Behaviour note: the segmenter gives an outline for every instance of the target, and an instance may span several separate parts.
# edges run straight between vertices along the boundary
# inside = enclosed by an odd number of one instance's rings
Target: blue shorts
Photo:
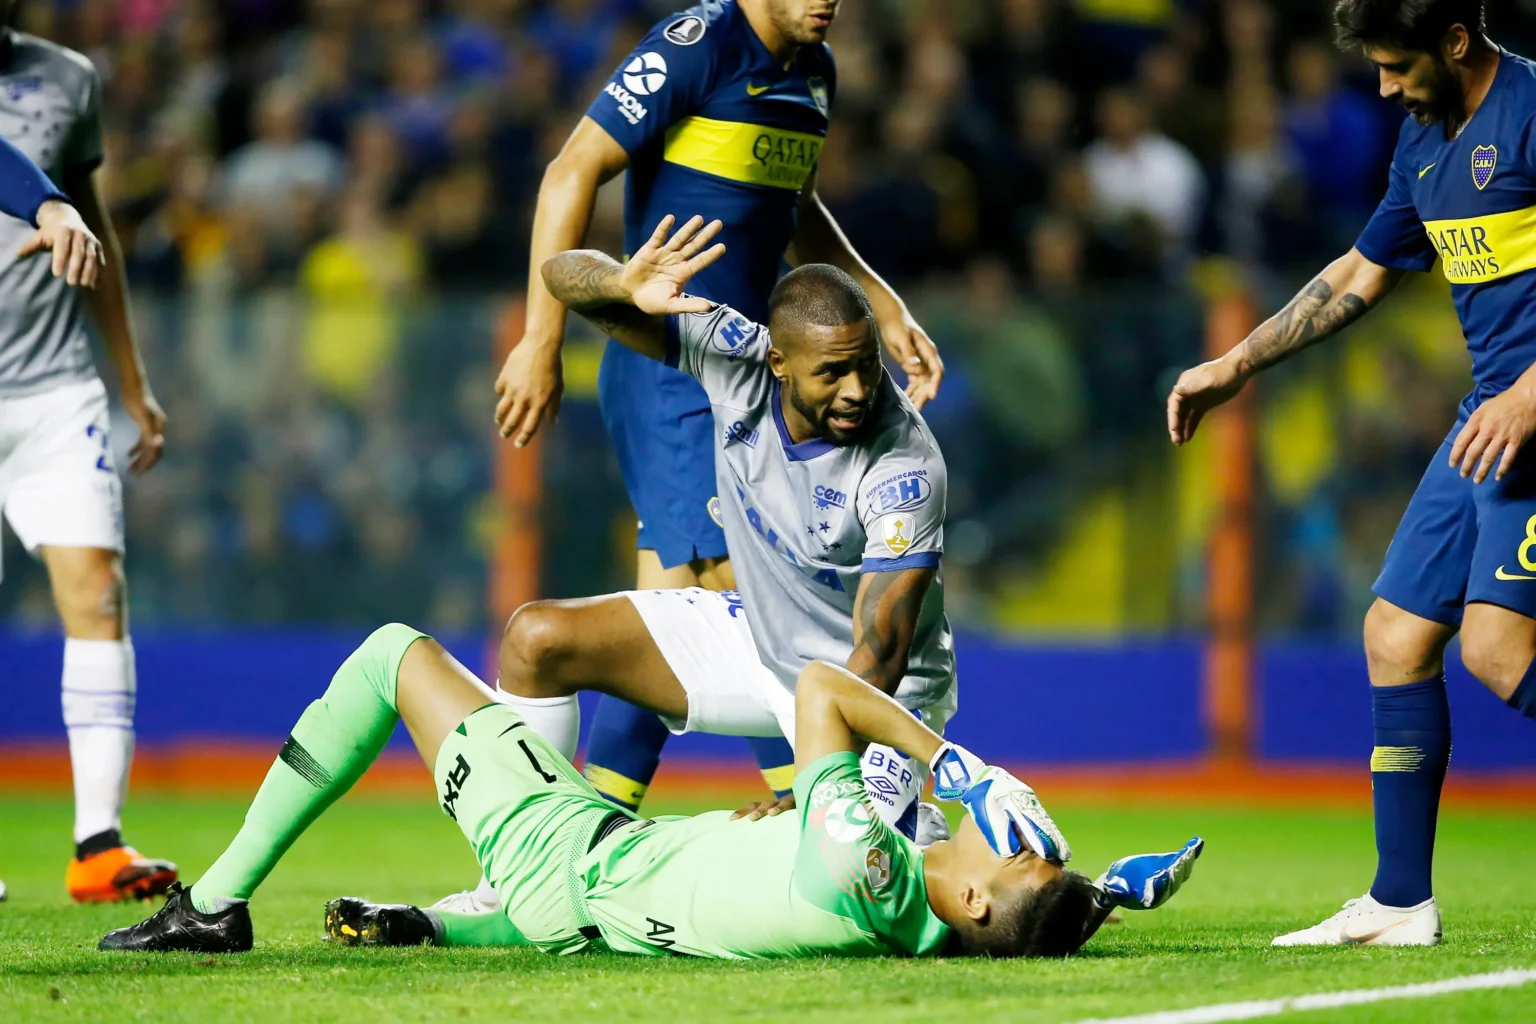
[[[1396,531],[1373,589],[1379,597],[1416,615],[1451,626],[1460,626],[1465,603],[1488,602],[1536,619],[1536,456],[1536,446],[1523,450],[1502,482],[1490,475],[1479,485],[1448,464],[1452,444],[1470,412],[1466,407],[1425,472]]]
[[[598,392],[601,415],[616,451],[628,494],[640,522],[637,548],[655,550],[664,568],[672,568],[698,559],[725,557],[727,550],[716,499],[714,423],[710,403],[702,387],[694,378],[609,340],[599,371]]]

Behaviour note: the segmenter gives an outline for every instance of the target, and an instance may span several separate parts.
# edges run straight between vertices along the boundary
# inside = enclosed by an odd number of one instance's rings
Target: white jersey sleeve
[[[728,306],[718,305],[707,313],[666,316],[666,362],[699,380],[713,404],[734,408],[748,408],[761,397],[758,391],[767,376],[766,361],[769,344],[768,330]]]
[[[866,535],[862,572],[887,571],[938,566],[943,548],[943,526],[947,495],[947,473],[941,456],[924,432],[912,432],[894,449],[877,460],[865,474],[856,507]]]

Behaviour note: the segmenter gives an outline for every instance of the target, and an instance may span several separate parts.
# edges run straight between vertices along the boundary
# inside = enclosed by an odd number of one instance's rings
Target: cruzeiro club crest
[[[1471,171],[1474,184],[1479,191],[1483,190],[1491,179],[1497,163],[1497,150],[1495,146],[1489,145],[1480,145],[1473,149],[1471,155]]]

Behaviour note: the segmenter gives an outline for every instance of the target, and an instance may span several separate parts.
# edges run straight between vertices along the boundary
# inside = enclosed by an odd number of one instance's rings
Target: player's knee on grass
[[[59,613],[68,635],[93,638],[116,639],[121,637],[126,586],[120,554],[110,551],[93,549],[75,556],[50,559],[52,588]]]
[[[1371,681],[1375,685],[1398,685],[1430,678],[1438,673],[1442,668],[1444,646],[1450,634],[1449,628],[1425,619],[1378,599],[1368,611],[1364,621],[1363,637]]]
[[[1040,887],[1021,885],[1005,892],[991,894],[990,907],[984,920],[964,922],[954,929],[950,953],[995,958],[1061,958],[1074,954],[1094,932],[1105,916],[1095,888],[1085,875],[1064,870],[1060,875]]]
[[[570,647],[571,631],[567,611],[556,601],[535,601],[521,606],[512,616],[505,627],[499,653],[500,689],[522,697],[561,697],[571,692],[560,678],[559,665]]]

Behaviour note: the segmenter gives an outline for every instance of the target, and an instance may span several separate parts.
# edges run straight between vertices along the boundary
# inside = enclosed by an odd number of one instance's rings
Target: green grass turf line
[[[1093,875],[1121,854],[1174,848],[1197,831],[1210,843],[1190,885],[1170,906],[1106,928],[1079,957],[1065,962],[831,961],[744,964],[604,955],[563,958],[516,950],[364,950],[332,948],[320,941],[320,905],[337,894],[426,902],[473,882],[476,870],[458,831],[430,802],[347,798],[301,839],[253,902],[257,948],[237,957],[111,956],[93,950],[101,933],[144,916],[146,905],[72,907],[62,891],[71,816],[67,798],[0,797],[0,873],[12,890],[0,909],[0,1017],[8,1021],[326,1021],[330,1020],[795,1021],[1061,1022],[1243,1000],[1411,983],[1536,965],[1536,816],[1451,814],[1442,822],[1436,883],[1446,922],[1446,943],[1433,950],[1340,949],[1272,950],[1266,944],[1278,932],[1314,923],[1368,886],[1374,857],[1366,812],[1116,811],[1099,806],[1053,806],[1076,851],[1073,866]],[[217,855],[245,812],[241,799],[138,799],[128,808],[127,835],[146,854],[175,858],[190,881]],[[1528,987],[1279,1017],[1316,1023],[1536,1021],[1536,991]]]

